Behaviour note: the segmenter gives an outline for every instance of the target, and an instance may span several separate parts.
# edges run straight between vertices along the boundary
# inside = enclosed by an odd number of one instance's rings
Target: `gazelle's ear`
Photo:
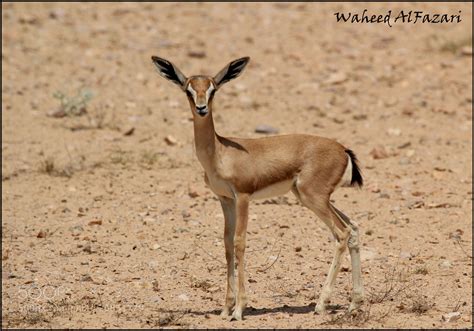
[[[225,83],[233,79],[238,77],[246,66],[250,59],[250,57],[244,57],[238,59],[231,62],[218,73],[214,78],[216,84],[216,88],[218,88]]]
[[[174,65],[169,61],[162,58],[155,56],[151,56],[152,60],[157,68],[160,75],[178,85],[184,90],[184,85],[187,79],[183,73]]]

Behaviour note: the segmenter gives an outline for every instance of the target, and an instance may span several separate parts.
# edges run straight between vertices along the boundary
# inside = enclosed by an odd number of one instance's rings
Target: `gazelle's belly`
[[[253,200],[269,198],[285,194],[290,191],[295,180],[291,179],[272,184],[252,193],[249,199]],[[221,178],[217,176],[206,174],[205,177],[205,182],[216,195],[234,198],[234,193],[231,184]]]
[[[281,181],[265,187],[255,192],[250,196],[251,200],[263,199],[281,195],[285,194],[290,191],[291,188],[293,184],[293,179],[282,181]]]

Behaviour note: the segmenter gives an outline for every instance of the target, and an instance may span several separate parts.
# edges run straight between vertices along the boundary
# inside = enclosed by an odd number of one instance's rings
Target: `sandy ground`
[[[472,326],[472,156],[472,47],[471,43],[472,5],[468,4],[283,4],[224,3],[204,4],[90,4],[2,4],[2,327],[104,328],[119,327],[277,328],[368,327],[466,328]],[[191,114],[185,97],[177,87],[158,76],[150,60],[152,54],[172,60],[187,74],[214,74],[232,59],[247,55],[252,59],[244,74],[217,93],[214,106],[216,129],[223,136],[260,137],[254,128],[265,123],[284,133],[309,133],[333,138],[354,150],[360,159],[366,184],[362,190],[341,187],[332,197],[338,207],[360,224],[366,302],[355,316],[346,315],[351,288],[350,261],[346,257],[336,283],[331,314],[312,314],[333,255],[333,243],[329,230],[292,196],[256,201],[251,204],[246,258],[249,306],[242,322],[230,322],[218,316],[225,297],[225,261],[223,243],[223,216],[219,203],[203,182],[203,172],[194,152]],[[362,11],[365,7],[375,14],[419,9],[431,13],[463,14],[461,24],[346,24],[336,23],[334,11]],[[58,93],[75,98],[61,105]],[[443,314],[460,313],[449,322],[443,321]],[[72,116],[60,117],[59,108]]]

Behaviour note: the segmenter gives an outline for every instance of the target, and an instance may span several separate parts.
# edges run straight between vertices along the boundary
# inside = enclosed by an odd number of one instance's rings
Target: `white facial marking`
[[[197,94],[195,90],[192,88],[191,84],[189,84],[187,89],[192,95],[194,102],[196,103]]]
[[[206,104],[210,103],[209,102],[210,96],[212,92],[214,89],[213,85],[211,82],[210,85],[206,92]]]

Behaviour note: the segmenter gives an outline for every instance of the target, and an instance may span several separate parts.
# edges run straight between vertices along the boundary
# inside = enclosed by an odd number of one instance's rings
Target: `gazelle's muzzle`
[[[204,116],[208,113],[208,109],[207,105],[203,105],[205,106],[196,106],[196,111],[200,116]]]

